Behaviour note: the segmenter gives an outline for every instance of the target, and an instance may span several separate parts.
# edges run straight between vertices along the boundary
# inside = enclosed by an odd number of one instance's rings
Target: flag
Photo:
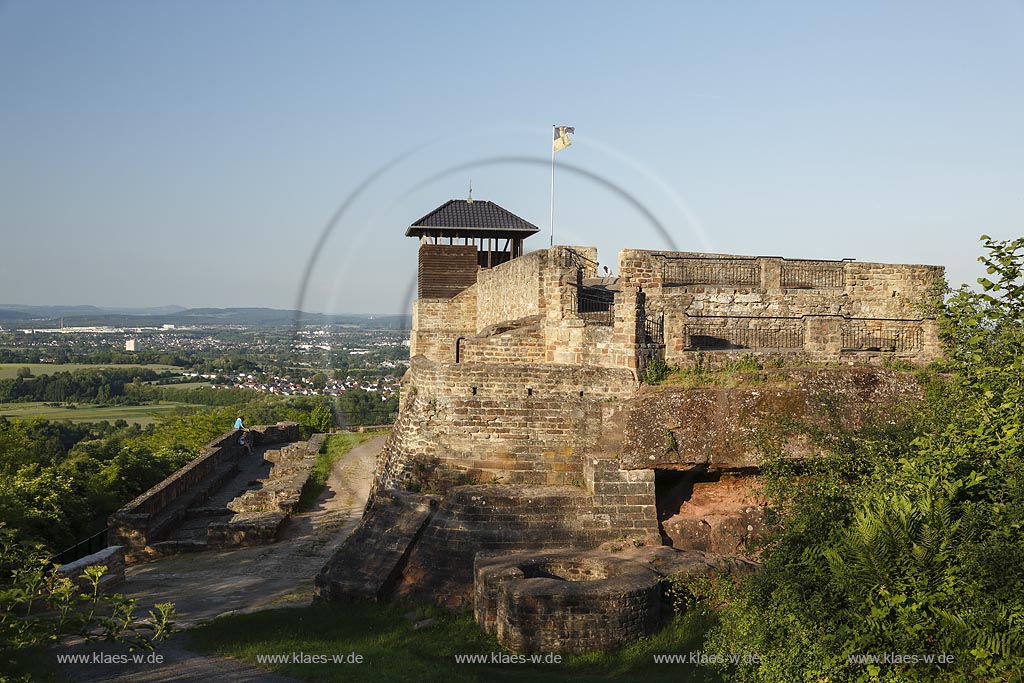
[[[565,126],[554,126],[554,132],[553,149],[555,153],[573,144],[568,134],[574,134],[574,128]]]

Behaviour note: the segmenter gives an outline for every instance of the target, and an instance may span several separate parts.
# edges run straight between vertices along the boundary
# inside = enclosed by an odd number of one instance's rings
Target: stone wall
[[[412,330],[410,336],[410,356],[423,355],[432,359],[447,362],[454,362],[459,338],[473,337],[477,333],[476,314],[476,288],[474,284],[451,299],[418,299],[413,306]]]
[[[505,647],[517,652],[559,652],[580,653],[613,649],[656,632],[661,622],[660,588],[657,575],[649,566],[615,557],[601,551],[591,552],[563,551],[537,554],[523,553],[495,557],[478,556],[475,569],[474,594],[474,614],[476,621]]]
[[[940,298],[944,269],[935,266],[864,263],[845,261],[812,261],[676,252],[625,250],[619,255],[622,288],[643,287],[646,316],[664,320],[664,358],[669,363],[687,364],[693,361],[692,352],[730,349],[759,354],[788,353],[812,360],[874,361],[894,357],[925,363],[940,356],[937,325],[927,306]]]
[[[486,330],[479,335],[461,340],[457,355],[458,363],[510,363],[533,364],[545,362],[545,349],[540,316],[533,316],[520,320],[514,321],[495,330]]]
[[[590,549],[605,541],[623,538],[623,533],[611,524],[607,516],[595,511],[592,498],[583,487],[569,486],[484,485],[459,487],[451,490],[429,522],[409,556],[408,564],[396,589],[395,596],[431,600],[451,606],[467,605],[471,603],[473,562],[477,553],[483,551],[512,551],[563,548]]]
[[[480,269],[477,279],[477,300],[476,327],[480,329],[497,323],[545,314],[547,305],[544,289],[545,283],[540,273],[547,266],[548,256],[547,251],[535,251],[490,269]]]
[[[108,547],[57,568],[58,575],[64,578],[68,578],[85,591],[89,592],[93,589],[88,580],[84,578],[84,573],[87,568],[94,567],[105,567],[105,572],[100,578],[98,586],[101,591],[109,591],[124,582],[126,569],[125,550],[124,546],[108,546]]]
[[[628,397],[637,385],[629,371],[592,367],[513,364],[442,364],[417,356],[403,380],[403,405],[396,425],[387,441],[378,465],[375,489],[444,487],[444,483],[499,480],[507,483],[560,484],[582,483],[583,477],[582,454],[593,448],[600,434],[602,405],[605,401]],[[463,477],[448,481],[453,473]]]
[[[452,299],[421,299],[415,303],[411,353],[444,362],[535,363],[593,366],[642,370],[643,358],[653,353],[673,364],[693,364],[695,351],[739,351],[763,355],[782,354],[818,361],[876,362],[890,357],[925,363],[940,356],[937,324],[925,306],[938,300],[943,274],[942,267],[833,261],[815,261],[678,252],[623,250],[620,254],[620,277],[610,313],[592,314],[580,303],[588,291],[584,282],[595,274],[597,251],[589,247],[555,247],[530,253],[499,266],[478,271],[477,282]],[[525,319],[538,322],[527,331],[488,333],[494,326]],[[653,339],[644,336],[644,320],[657,322],[660,337]]]

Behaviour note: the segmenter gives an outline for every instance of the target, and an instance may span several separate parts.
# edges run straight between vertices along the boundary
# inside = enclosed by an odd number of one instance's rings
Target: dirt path
[[[370,489],[376,458],[383,445],[384,437],[378,437],[354,448],[335,464],[324,491],[311,512],[291,517],[278,543],[267,546],[183,554],[128,568],[125,582],[119,591],[127,596],[137,598],[143,610],[158,602],[175,602],[178,627],[188,628],[222,615],[257,611],[270,608],[306,606],[313,597],[314,577],[358,523]],[[85,682],[112,681],[144,681],[148,683],[203,679],[203,675],[182,679],[184,662],[191,669],[207,659],[217,674],[210,680],[247,681],[285,681],[260,670],[233,662],[229,668],[238,670],[236,677],[224,678],[222,673],[228,660],[191,654],[175,643],[167,645],[168,663],[164,666],[149,666],[134,671],[134,667],[70,666],[63,667],[70,680]],[[94,646],[79,646],[73,651],[88,652],[99,651]]]

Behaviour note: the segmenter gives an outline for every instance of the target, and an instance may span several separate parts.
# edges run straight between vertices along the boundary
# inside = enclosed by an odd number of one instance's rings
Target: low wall
[[[151,544],[159,541],[168,528],[183,517],[187,508],[212,492],[217,483],[236,469],[238,459],[247,450],[238,444],[239,430],[232,430],[204,446],[199,456],[156,485],[115,512],[108,520],[109,542],[113,545],[124,545],[129,563],[144,558]],[[254,436],[256,445],[297,440],[299,435],[297,423],[286,422],[275,425],[254,427],[249,430]]]
[[[90,584],[81,577],[88,567],[105,567],[106,571],[100,579],[99,587],[101,591],[111,590],[124,581],[126,564],[125,557],[125,548],[121,546],[110,546],[104,549],[57,568],[58,575],[71,580],[84,590],[91,590]]]
[[[523,363],[528,364],[543,363],[545,356],[544,342],[539,315],[524,320],[516,326],[484,336],[476,336],[460,340],[457,356],[457,363]]]
[[[474,613],[476,622],[506,647],[517,652],[557,652],[580,653],[609,650],[655,633],[661,622],[660,587],[657,574],[648,566],[612,556],[603,551],[564,551],[547,553],[524,553],[494,557],[477,556],[474,586]]]

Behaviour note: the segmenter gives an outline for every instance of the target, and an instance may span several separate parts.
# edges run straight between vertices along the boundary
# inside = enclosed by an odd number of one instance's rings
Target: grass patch
[[[654,664],[654,654],[687,653],[702,650],[703,634],[710,626],[713,618],[695,610],[676,619],[660,633],[616,651],[578,656],[563,656],[560,664],[507,663],[468,664],[455,662],[455,655],[503,653],[496,640],[482,631],[469,615],[455,615],[434,607],[419,607],[418,617],[438,620],[434,627],[417,630],[401,614],[409,608],[371,604],[350,605],[315,605],[307,608],[278,610],[222,618],[189,632],[189,647],[206,653],[241,659],[256,665],[258,656],[303,654],[328,656],[358,654],[364,659],[361,664],[263,663],[261,667],[299,680],[353,682],[400,681],[419,682],[536,681],[544,682],[641,680],[647,683],[688,681],[709,683],[721,680],[712,668],[679,664]]]
[[[727,360],[713,368],[699,352],[693,364],[687,367],[658,365],[649,384],[665,385],[686,388],[717,387],[732,388],[740,387],[769,386],[773,388],[785,388],[794,386],[790,371],[795,369],[813,367],[821,367],[825,365],[804,361],[775,358],[764,361],[753,355],[747,353]]]
[[[143,426],[156,422],[158,418],[171,414],[183,408],[197,408],[204,409],[208,407],[179,402],[166,402],[162,401],[138,406],[98,406],[86,403],[69,403],[57,406],[40,402],[0,403],[0,416],[23,419],[40,418],[56,421],[68,420],[74,423],[95,422],[106,420],[112,422],[122,418],[130,423],[137,423]]]
[[[328,435],[317,457],[306,484],[301,492],[296,511],[300,513],[310,511],[318,498],[323,492],[334,465],[338,460],[356,446],[386,433],[382,431],[351,433],[347,432]]]
[[[16,683],[28,682],[35,683],[65,683],[66,679],[56,662],[53,649],[48,649],[40,646],[16,650],[0,648],[0,681]]]

